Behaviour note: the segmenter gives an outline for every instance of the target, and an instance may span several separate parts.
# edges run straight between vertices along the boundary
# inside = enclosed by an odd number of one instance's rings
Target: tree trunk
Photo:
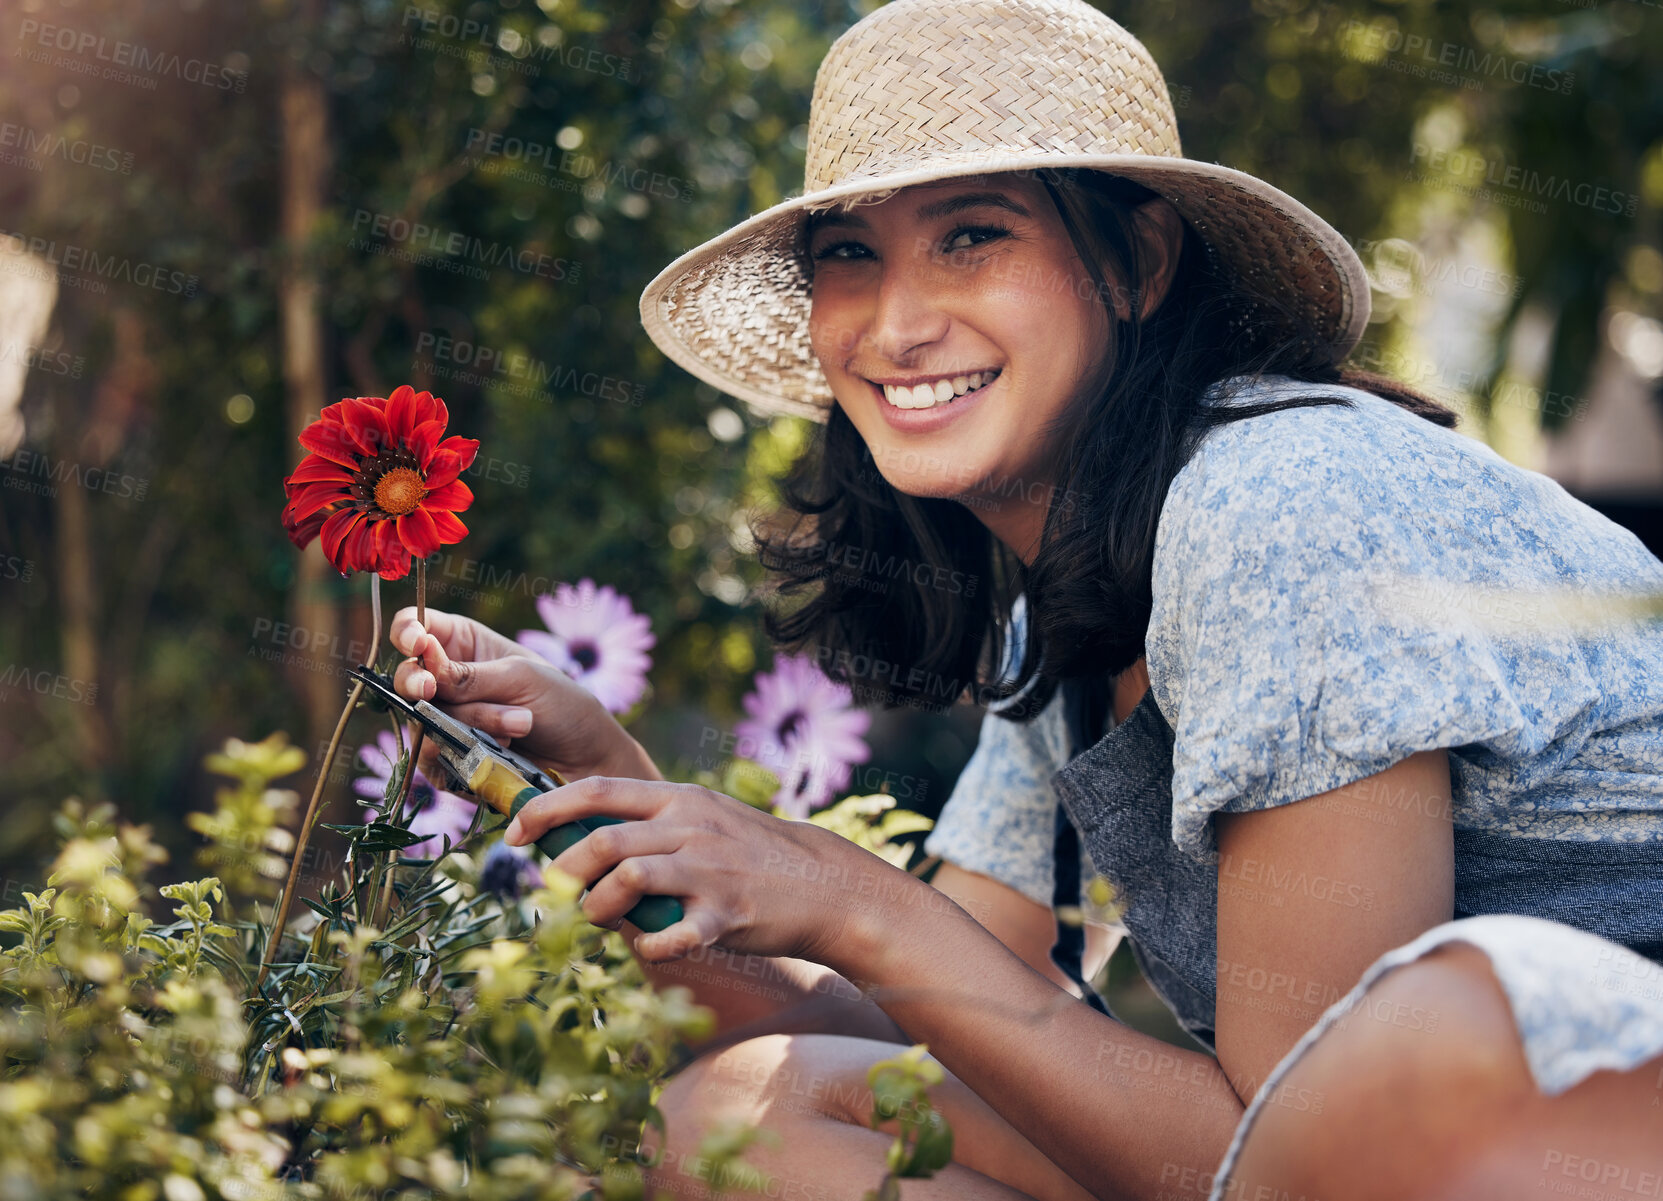
[[[283,364],[291,449],[298,449],[294,440],[326,404],[325,338],[320,306],[323,292],[312,243],[325,204],[330,165],[328,99],[324,84],[304,66],[305,55],[286,54],[280,104],[282,125],[281,230],[286,256],[279,287],[283,340]],[[312,647],[340,646],[341,614],[332,594],[333,570],[324,557],[318,540],[301,556],[296,581],[289,598],[289,622],[294,629],[306,631]],[[344,699],[344,687],[330,657],[317,661],[306,655],[300,667],[290,667],[290,681],[305,696],[309,748],[319,748],[332,729]],[[294,50],[307,45],[320,17],[317,0],[301,0],[292,7]]]
[[[60,610],[63,672],[71,681],[72,696],[78,691],[85,701],[71,706],[84,775],[91,780],[115,758],[109,725],[104,718],[108,681],[100,681],[99,631],[92,526],[87,490],[78,481],[79,470],[68,472],[57,486],[56,572]],[[74,403],[59,391],[57,410],[56,459],[80,465],[80,421],[68,420]]]

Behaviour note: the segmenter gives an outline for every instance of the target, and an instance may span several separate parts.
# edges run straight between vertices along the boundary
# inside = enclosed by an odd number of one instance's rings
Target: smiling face
[[[1020,555],[1035,545],[1056,471],[1046,444],[1048,428],[1069,404],[1087,371],[1107,349],[1109,318],[1045,188],[1034,179],[996,174],[909,187],[877,203],[816,215],[806,246],[813,265],[811,341],[834,396],[866,443],[889,484],[913,496],[954,498],[966,503]]]

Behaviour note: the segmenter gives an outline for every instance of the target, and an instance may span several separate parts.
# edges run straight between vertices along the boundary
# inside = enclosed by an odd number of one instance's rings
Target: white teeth
[[[896,407],[905,409],[926,408],[949,402],[956,397],[984,386],[998,376],[997,371],[985,371],[967,375],[942,378],[910,387],[883,385],[884,394],[889,403]]]

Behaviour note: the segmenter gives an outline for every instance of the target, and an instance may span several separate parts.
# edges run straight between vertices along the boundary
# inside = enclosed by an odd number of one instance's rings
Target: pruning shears
[[[411,702],[398,693],[389,679],[367,667],[355,666],[351,674],[399,715],[420,725],[438,748],[440,761],[458,786],[510,819],[531,799],[569,783],[556,772],[545,772],[524,756],[499,744],[492,736],[450,716],[427,701]],[[549,830],[533,844],[552,860],[600,826],[617,824],[625,820],[596,814]],[[624,916],[643,931],[657,932],[683,919],[683,909],[676,897],[646,896]]]

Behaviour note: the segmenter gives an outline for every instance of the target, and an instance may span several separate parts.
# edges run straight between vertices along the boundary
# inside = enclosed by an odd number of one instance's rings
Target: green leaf
[[[924,1115],[921,1125],[915,1128],[916,1140],[909,1155],[897,1174],[907,1178],[929,1178],[952,1162],[953,1132],[940,1112],[930,1108]]]

